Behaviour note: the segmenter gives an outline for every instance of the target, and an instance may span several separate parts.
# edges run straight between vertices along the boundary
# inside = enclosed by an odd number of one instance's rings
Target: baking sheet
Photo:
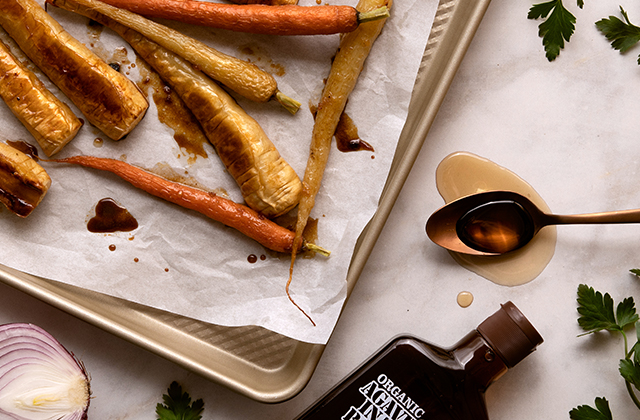
[[[289,275],[288,257],[273,255],[258,244],[235,231],[195,213],[151,197],[111,175],[67,165],[42,163],[52,178],[52,185],[44,200],[28,219],[18,219],[8,212],[0,212],[0,238],[6,245],[0,253],[0,262],[26,272],[200,320],[227,326],[259,325],[298,340],[321,344],[327,343],[347,294],[345,279],[356,240],[375,211],[407,113],[411,92],[436,7],[435,2],[404,0],[392,7],[392,14],[371,52],[345,110],[357,124],[359,135],[375,148],[375,152],[341,153],[333,149],[312,216],[317,220],[317,244],[331,251],[331,257],[297,258],[291,290],[292,299],[312,318],[313,324],[289,299],[284,289]],[[293,117],[276,103],[252,103],[238,96],[237,101],[262,127],[300,177],[304,173],[313,123],[310,105],[316,104],[339,42],[339,35],[298,37],[266,37],[164,22],[224,52],[244,58],[275,74],[280,91],[303,102],[301,110]],[[124,139],[116,143],[106,139],[96,148],[95,137],[105,137],[86,123],[79,135],[56,156],[88,155],[117,158],[156,172],[158,165],[214,191],[224,191],[235,203],[244,201],[234,180],[228,175],[210,145],[206,144],[207,157],[189,154],[174,141],[172,130],[160,122],[154,101],[140,124]],[[128,46],[117,35],[88,24],[88,19],[51,6],[48,11],[68,32],[110,60],[110,56]],[[140,225],[135,231],[100,235],[87,230],[86,221],[99,199],[112,198],[128,209]],[[130,47],[120,70],[136,81],[146,78]],[[9,115],[0,115],[6,123],[5,136],[10,140],[28,139],[19,123]],[[318,7],[315,1],[305,0],[299,4]],[[348,0],[344,4],[357,5],[357,0]]]
[[[5,267],[0,277],[4,282],[166,357],[192,370],[261,401],[280,401],[294,395],[307,381],[324,346],[299,342],[258,327],[227,328],[210,324],[64,284],[28,275]],[[418,79],[409,117],[405,126],[377,212],[359,239],[347,278],[349,291],[353,286],[383,225],[443,98],[486,7],[489,2],[441,1]],[[191,341],[191,346],[183,346],[184,339]]]

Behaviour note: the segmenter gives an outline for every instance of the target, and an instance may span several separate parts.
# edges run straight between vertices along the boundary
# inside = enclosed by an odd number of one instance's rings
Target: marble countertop
[[[636,65],[637,48],[624,55],[614,51],[593,24],[601,18],[619,13],[619,2],[587,1],[582,11],[572,2],[564,2],[577,18],[575,35],[554,63],[547,62],[537,30],[539,22],[526,19],[530,2],[493,1],[463,61],[420,154],[310,382],[300,394],[286,402],[268,405],[250,400],[5,285],[0,285],[0,322],[32,322],[46,329],[83,361],[91,375],[93,396],[88,418],[140,420],[155,419],[154,408],[173,379],[194,397],[205,399],[204,420],[292,419],[394,336],[406,332],[446,347],[454,343],[510,299],[516,304],[544,337],[543,345],[489,388],[486,399],[491,419],[565,419],[572,408],[603,396],[608,399],[615,419],[637,418],[639,412],[628,397],[617,367],[625,349],[621,336],[605,333],[578,338],[576,291],[581,282],[612,295],[616,302],[629,296],[640,296],[640,281],[628,271],[640,266],[640,226],[559,226],[555,255],[541,275],[525,285],[514,287],[499,286],[457,265],[448,253],[430,242],[423,231],[428,216],[443,204],[435,185],[435,169],[444,157],[455,151],[470,151],[508,168],[532,184],[555,213],[569,214],[640,207],[637,94],[640,90],[640,66]],[[455,300],[460,291],[470,291],[476,300],[467,308],[460,307]],[[625,4],[631,20],[640,22],[640,9]]]

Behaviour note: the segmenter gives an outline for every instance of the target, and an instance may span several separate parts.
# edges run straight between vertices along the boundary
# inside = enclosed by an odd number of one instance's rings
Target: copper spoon
[[[463,197],[447,204],[432,214],[426,225],[426,233],[433,242],[449,250],[461,253],[475,255],[499,255],[519,249],[531,241],[542,228],[549,225],[578,224],[640,223],[640,209],[573,215],[557,215],[545,213],[527,198],[520,194],[509,191],[489,191]]]

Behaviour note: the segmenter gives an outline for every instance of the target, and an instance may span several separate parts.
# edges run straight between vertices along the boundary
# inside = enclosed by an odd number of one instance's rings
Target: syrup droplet
[[[339,121],[334,134],[338,150],[342,152],[369,151],[373,152],[375,151],[372,145],[361,139],[359,136],[357,127],[351,118],[347,113],[343,112],[340,117]],[[318,108],[316,105],[310,104],[310,110],[315,120]]]
[[[337,128],[336,126],[335,136],[338,150],[342,152],[367,151],[373,152],[374,148],[368,143],[359,137],[358,130],[355,124],[348,114],[343,112],[341,116]]]
[[[111,198],[103,198],[97,204],[95,210],[95,216],[91,218],[87,224],[88,231],[96,233],[108,233],[120,231],[127,232],[134,230],[138,227],[138,222],[129,212],[126,208],[122,207]]]
[[[461,291],[457,296],[457,302],[459,306],[465,308],[470,306],[474,299],[473,295],[469,292],[465,291]]]
[[[248,262],[253,264],[253,263],[257,262],[258,257],[256,255],[252,254],[250,254],[247,258],[247,260]]]
[[[109,250],[111,251],[115,251],[116,249],[116,245],[112,244],[109,245]]]

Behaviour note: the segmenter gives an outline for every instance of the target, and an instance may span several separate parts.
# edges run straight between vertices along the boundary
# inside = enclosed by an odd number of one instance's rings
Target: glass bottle
[[[298,420],[488,420],[484,394],[487,387],[533,351],[543,340],[541,336],[512,302],[508,302],[450,348],[443,348],[411,336],[401,336],[392,340],[299,417]]]

